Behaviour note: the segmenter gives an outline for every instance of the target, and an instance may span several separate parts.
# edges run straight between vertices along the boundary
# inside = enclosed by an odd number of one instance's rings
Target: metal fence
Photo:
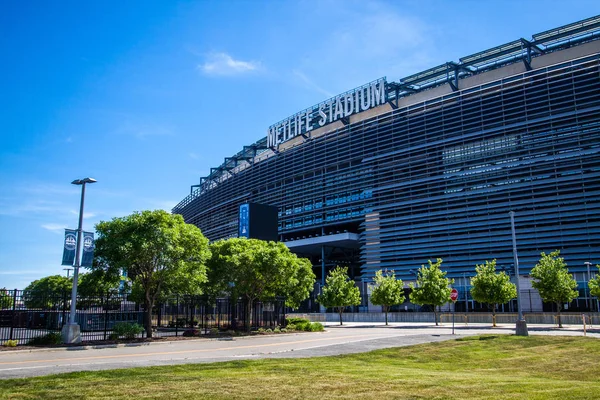
[[[247,330],[245,305],[243,301],[232,301],[228,298],[209,299],[205,296],[174,295],[163,299],[153,307],[152,314],[153,336],[177,336],[185,334],[201,334],[214,333],[214,330]],[[48,335],[59,335],[64,325],[68,323],[71,300],[71,293],[66,291],[45,293],[29,291],[0,289],[0,343],[10,340],[15,340],[21,345],[26,344]],[[94,296],[77,297],[75,321],[80,325],[82,341],[104,341],[110,339],[115,323],[137,323],[144,326],[145,314],[144,306],[133,300],[131,295],[126,293],[105,293]],[[284,298],[277,298],[267,302],[255,302],[252,307],[250,322],[250,328],[283,326],[285,322]],[[146,333],[142,333],[139,337],[144,337]]]

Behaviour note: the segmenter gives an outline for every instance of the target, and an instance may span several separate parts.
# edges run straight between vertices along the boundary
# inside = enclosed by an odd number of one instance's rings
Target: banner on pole
[[[83,235],[83,251],[82,255],[81,266],[86,267],[91,267],[93,262],[94,252],[94,233],[90,232],[85,232],[84,230]]]
[[[76,230],[65,229],[65,235],[63,255],[62,265],[66,265],[71,266],[73,265],[76,251]]]

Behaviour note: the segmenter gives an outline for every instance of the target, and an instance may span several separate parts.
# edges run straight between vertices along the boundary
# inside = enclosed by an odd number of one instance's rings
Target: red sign
[[[458,293],[457,289],[453,288],[450,295],[450,299],[454,302],[458,299]]]

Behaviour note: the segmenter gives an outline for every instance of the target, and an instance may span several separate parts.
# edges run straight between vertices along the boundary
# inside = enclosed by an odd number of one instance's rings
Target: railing
[[[64,325],[69,321],[70,300],[70,291],[41,293],[37,291],[9,290],[0,290],[0,345],[9,340],[15,340],[21,345],[35,342],[46,336],[59,336]],[[228,298],[209,299],[205,296],[196,296],[175,294],[165,298],[154,306],[152,316],[153,336],[159,337],[184,335],[189,329],[194,334],[210,333],[214,330],[247,330],[245,302],[241,301],[232,301]],[[109,293],[92,296],[78,296],[76,307],[76,321],[80,326],[82,342],[109,340],[116,323],[137,323],[143,326],[146,317],[143,305],[137,302],[129,293]],[[283,326],[285,322],[285,300],[280,297],[268,302],[255,302],[252,307],[250,322],[250,328]],[[137,337],[145,337],[145,332]]]

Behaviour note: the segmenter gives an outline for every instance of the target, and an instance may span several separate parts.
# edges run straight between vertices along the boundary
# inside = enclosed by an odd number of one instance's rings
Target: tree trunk
[[[342,319],[343,307],[339,307],[338,310],[339,310],[339,314],[340,326],[343,325]]]
[[[438,326],[437,312],[436,311],[435,305],[434,304],[433,309],[434,315],[435,325]]]
[[[388,314],[389,306],[384,306],[385,316],[385,324],[387,327],[388,323]]]
[[[561,303],[555,303],[557,304],[557,308],[558,312],[557,311],[558,326],[559,328],[563,328],[561,318],[561,310],[562,308]]]
[[[147,299],[146,304],[146,313],[145,321],[146,337],[148,338],[152,338],[152,305]]]
[[[494,304],[492,310],[492,315],[493,327],[496,327],[496,304]]]

